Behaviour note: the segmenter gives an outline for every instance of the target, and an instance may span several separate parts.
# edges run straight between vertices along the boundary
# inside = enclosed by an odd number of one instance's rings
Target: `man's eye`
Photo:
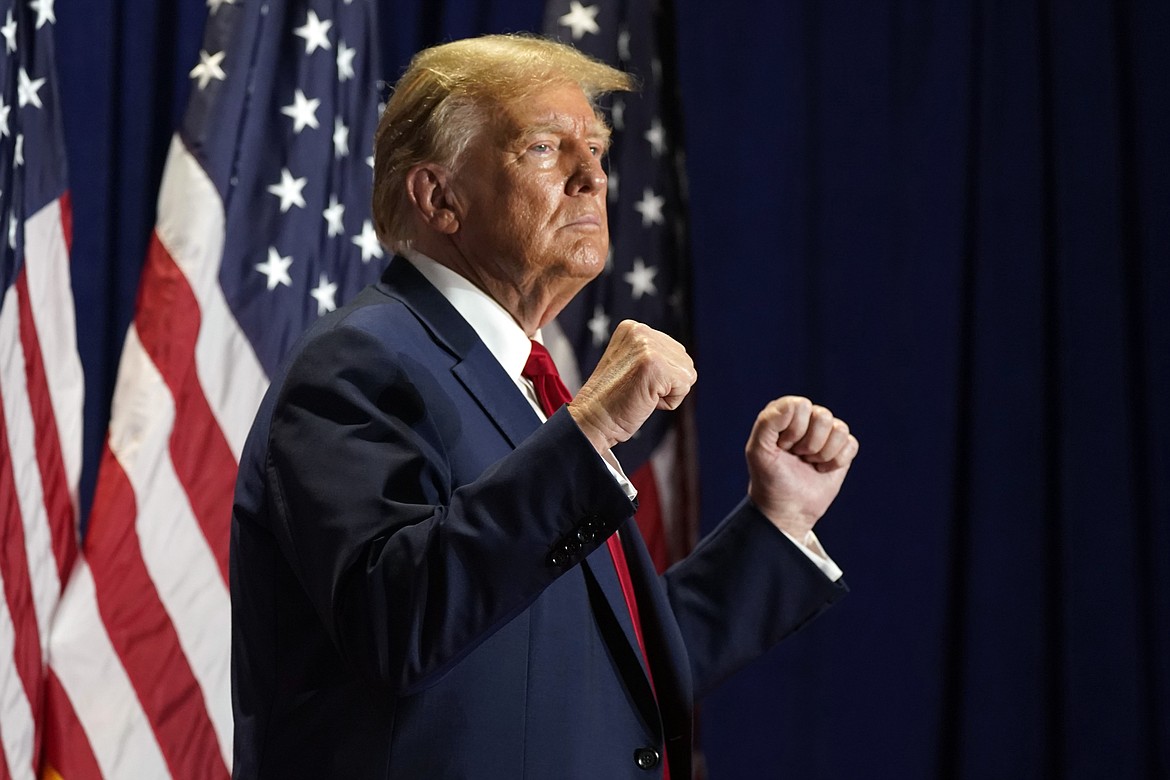
[[[552,145],[548,143],[538,143],[531,146],[530,150],[541,154],[549,152],[553,149]]]

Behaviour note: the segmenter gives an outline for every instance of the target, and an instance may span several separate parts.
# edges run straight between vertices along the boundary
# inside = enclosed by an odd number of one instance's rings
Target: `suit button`
[[[651,769],[657,766],[660,760],[660,755],[658,751],[652,748],[639,748],[634,751],[634,758],[637,765],[640,769],[647,770]]]

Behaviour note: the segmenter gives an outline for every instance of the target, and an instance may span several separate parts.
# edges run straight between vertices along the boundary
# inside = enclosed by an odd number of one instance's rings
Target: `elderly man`
[[[610,448],[634,435],[654,410],[676,408],[697,377],[687,351],[664,334],[628,320],[617,328],[596,371],[571,401],[541,343],[541,328],[604,266],[608,245],[604,158],[609,132],[593,102],[601,93],[629,88],[627,76],[562,45],[535,38],[495,36],[442,45],[418,54],[387,104],[376,138],[374,213],[381,240],[399,252],[378,283],[313,327],[292,353],[263,404],[242,459],[232,531],[233,655],[237,778],[689,778],[693,701],[703,692],[812,618],[846,590],[811,531],[836,494],[859,445],[842,422],[804,398],[782,397],[764,409],[748,439],[748,496],[690,556],[658,577],[632,519],[635,496]]]

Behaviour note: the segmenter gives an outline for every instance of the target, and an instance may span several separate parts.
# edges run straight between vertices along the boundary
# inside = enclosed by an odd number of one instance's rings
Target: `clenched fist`
[[[693,362],[683,346],[665,334],[632,320],[624,320],[617,326],[597,367],[569,405],[569,412],[597,450],[603,453],[616,444],[630,439],[655,409],[675,409],[686,396],[697,377]]]
[[[796,396],[785,396],[768,404],[757,418],[746,447],[746,455],[750,479],[748,492],[751,501],[778,527],[801,541],[828,508],[838,493],[845,476],[859,449],[859,442],[849,431],[848,426],[824,407],[815,405],[809,399]]]

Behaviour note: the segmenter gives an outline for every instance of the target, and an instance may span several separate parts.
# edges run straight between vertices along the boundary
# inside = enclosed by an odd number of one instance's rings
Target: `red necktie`
[[[562,380],[548,350],[538,342],[532,340],[530,356],[522,372],[523,377],[532,381],[540,407],[547,417],[551,417],[561,406],[571,401],[572,397]],[[616,532],[607,538],[607,545],[613,560],[626,604],[631,617],[635,635],[646,666],[652,692],[654,692],[654,685],[643,637],[635,594],[624,551]],[[669,771],[664,752],[663,757],[664,780],[669,780]]]

